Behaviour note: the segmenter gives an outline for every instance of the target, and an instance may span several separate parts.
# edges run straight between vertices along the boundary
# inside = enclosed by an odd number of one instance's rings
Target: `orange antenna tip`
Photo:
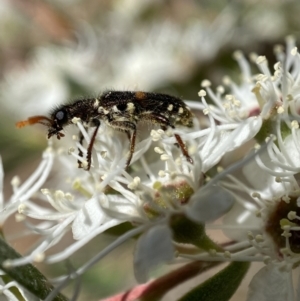
[[[25,126],[29,125],[29,121],[27,120],[23,120],[25,121],[20,121],[16,123],[16,127],[19,128],[21,128]]]
[[[17,122],[16,125],[17,128],[21,128],[28,125],[32,125],[38,123],[48,126],[51,125],[51,121],[48,117],[44,116],[31,116],[33,117],[30,117],[26,120]],[[43,122],[46,121],[47,121],[47,123]]]

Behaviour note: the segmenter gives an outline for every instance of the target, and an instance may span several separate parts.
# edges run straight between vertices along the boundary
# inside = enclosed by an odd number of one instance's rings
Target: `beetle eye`
[[[61,120],[60,121],[64,119],[65,115],[66,114],[62,111],[58,111],[55,116],[57,120]]]

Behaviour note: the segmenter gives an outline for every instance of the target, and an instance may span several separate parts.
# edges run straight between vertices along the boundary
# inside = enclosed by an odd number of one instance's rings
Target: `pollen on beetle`
[[[77,117],[73,117],[71,120],[73,124],[78,124],[76,123],[80,122],[81,119]]]
[[[172,111],[173,109],[173,104],[170,104],[167,109],[169,110],[167,111]]]
[[[135,109],[135,105],[131,102],[127,104],[127,110],[132,113],[133,113]]]
[[[96,98],[94,104],[93,103],[94,108],[98,109],[96,108],[98,108],[100,103],[99,101],[100,100]]]

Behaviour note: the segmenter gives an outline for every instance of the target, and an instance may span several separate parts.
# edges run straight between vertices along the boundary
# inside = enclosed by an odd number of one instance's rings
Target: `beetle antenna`
[[[46,126],[50,126],[52,124],[52,120],[45,116],[33,116],[31,117],[30,117],[26,120],[20,121],[16,123],[16,127],[19,128],[21,128],[28,125],[32,125],[38,123],[39,123]],[[45,122],[46,121],[48,122]]]

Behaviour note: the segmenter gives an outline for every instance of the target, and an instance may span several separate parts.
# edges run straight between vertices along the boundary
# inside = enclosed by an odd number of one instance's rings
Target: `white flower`
[[[249,286],[249,291],[248,300],[251,301],[282,300],[294,300],[293,295],[290,295],[291,292],[288,289],[290,285],[289,283],[291,280],[289,274],[284,271],[284,270],[277,266],[270,265],[262,268],[254,277],[251,282]]]
[[[130,167],[125,171],[130,146],[127,135],[114,131],[102,123],[93,145],[91,168],[87,172],[87,154],[93,128],[86,130],[79,119],[73,127],[85,137],[82,146],[77,137],[66,132],[66,137],[58,141],[51,139],[38,168],[22,184],[17,176],[12,181],[13,192],[10,198],[3,197],[3,171],[0,165],[0,222],[2,226],[11,215],[25,226],[25,235],[35,235],[39,238],[23,258],[5,261],[4,266],[11,267],[41,261],[51,263],[66,260],[96,236],[124,222],[132,223],[133,228],[74,271],[57,279],[61,287],[70,279],[81,276],[86,270],[126,240],[139,235],[134,255],[134,269],[138,281],[146,281],[152,269],[161,264],[178,260],[241,261],[258,261],[266,264],[251,281],[248,300],[293,300],[295,294],[291,280],[293,269],[299,265],[300,255],[299,235],[300,205],[299,172],[300,164],[299,102],[300,58],[293,40],[289,38],[287,55],[277,48],[278,62],[271,71],[265,56],[251,56],[260,73],[252,75],[250,65],[240,51],[233,54],[242,71],[241,83],[237,84],[227,77],[214,92],[209,81],[203,81],[199,102],[188,102],[191,109],[204,112],[199,121],[195,118],[193,128],[159,129],[154,126],[152,130],[141,125]],[[198,21],[189,22],[182,31],[174,22],[156,23],[144,40],[145,28],[137,28],[137,33],[131,35],[131,41],[124,43],[135,22],[150,4],[127,2],[125,6],[118,6],[105,18],[113,26],[98,36],[91,30],[81,33],[77,44],[36,49],[34,58],[28,64],[25,72],[13,71],[5,77],[6,83],[2,84],[2,98],[11,100],[6,104],[15,110],[15,102],[26,99],[30,104],[20,111],[23,116],[45,113],[54,103],[63,103],[74,91],[70,88],[75,84],[82,94],[85,90],[98,93],[100,86],[132,89],[138,82],[142,89],[154,89],[170,80],[181,80],[191,74],[195,61],[208,61],[228,41],[236,17],[228,19],[227,10],[208,28]],[[225,156],[255,140],[258,144],[243,160],[224,170],[217,166]],[[209,245],[202,245],[202,236],[208,240],[214,229],[223,230],[230,241],[223,245],[215,245],[213,233]],[[18,284],[0,282],[0,288],[7,297],[14,300],[9,288]],[[192,160],[177,145],[176,135],[180,135]],[[188,252],[186,244],[191,244],[196,248],[194,255]],[[19,287],[21,295],[27,300],[34,299]],[[62,244],[69,233],[74,240]],[[123,26],[115,31],[115,19]],[[113,43],[115,47],[107,47],[106,43]],[[78,160],[84,168],[78,169]],[[84,156],[78,156],[78,148]],[[238,174],[240,168],[244,174]]]
[[[286,55],[278,46],[277,51],[279,62],[274,65],[275,73],[270,72],[265,57],[257,57],[256,61],[262,72],[258,77],[253,90],[260,108],[261,128],[256,138],[259,142],[268,141],[266,148],[257,155],[253,161],[243,167],[243,174],[245,181],[229,176],[223,183],[224,188],[236,190],[235,197],[237,202],[223,220],[224,224],[220,226],[229,237],[238,242],[230,247],[230,260],[240,260],[263,261],[266,265],[254,277],[250,285],[248,300],[294,300],[296,292],[292,285],[293,271],[300,262],[298,233],[299,229],[299,200],[300,193],[298,176],[300,171],[299,124],[299,76],[300,56],[296,49],[292,38],[288,38]],[[241,246],[239,251],[233,251],[237,246]]]
[[[16,213],[19,207],[26,206],[30,207],[35,206],[31,199],[36,192],[40,189],[47,179],[51,170],[53,163],[54,155],[52,150],[53,149],[49,148],[44,151],[42,160],[40,164],[37,168],[27,180],[23,183],[21,183],[19,177],[14,177],[11,182],[13,193],[10,198],[6,202],[3,193],[3,177],[4,175],[2,166],[2,162],[0,162],[0,189],[1,187],[0,198],[1,202],[0,221],[1,225],[3,225],[9,216]]]
[[[83,146],[75,136],[73,140],[65,138],[59,143],[60,147],[56,153],[55,169],[62,170],[52,185],[60,185],[60,189],[42,189],[42,194],[37,193],[40,200],[37,204],[26,202],[22,202],[12,208],[19,211],[19,219],[24,219],[26,225],[32,233],[39,233],[40,243],[27,255],[22,258],[6,262],[7,265],[16,266],[35,261],[42,261],[52,263],[66,259],[97,235],[123,222],[128,221],[139,227],[146,235],[139,245],[144,250],[144,244],[148,244],[149,233],[161,226],[169,231],[163,231],[166,240],[172,241],[169,223],[173,216],[188,216],[198,223],[216,219],[230,208],[233,202],[232,196],[220,187],[215,186],[202,192],[203,180],[203,173],[215,165],[226,151],[233,149],[248,138],[248,134],[240,138],[238,128],[226,134],[226,128],[215,127],[214,131],[201,130],[197,125],[192,129],[160,130],[145,131],[145,136],[137,141],[131,165],[133,170],[129,173],[124,170],[129,150],[129,142],[125,133],[118,133],[101,124],[92,152],[92,163],[89,172],[77,168],[79,159],[85,167],[87,148],[90,142],[90,135],[81,124],[80,120],[75,121],[84,138]],[[145,280],[152,266],[171,257],[163,252],[158,257],[154,254],[145,256],[154,256],[145,268],[145,259],[136,258],[141,270],[136,267],[137,274],[141,275],[140,280]],[[179,134],[188,146],[188,151],[194,162],[192,165],[175,145],[174,133]],[[71,229],[74,242],[48,256],[48,250],[58,244]],[[77,156],[76,147],[81,149],[83,157]],[[221,144],[224,135],[228,138],[229,143]],[[39,220],[37,224],[30,223],[30,219]],[[69,175],[65,184],[64,175]],[[211,117],[208,122],[215,123]],[[201,156],[205,157],[203,166]],[[137,254],[142,254],[137,247]],[[217,148],[220,143],[223,149]]]

